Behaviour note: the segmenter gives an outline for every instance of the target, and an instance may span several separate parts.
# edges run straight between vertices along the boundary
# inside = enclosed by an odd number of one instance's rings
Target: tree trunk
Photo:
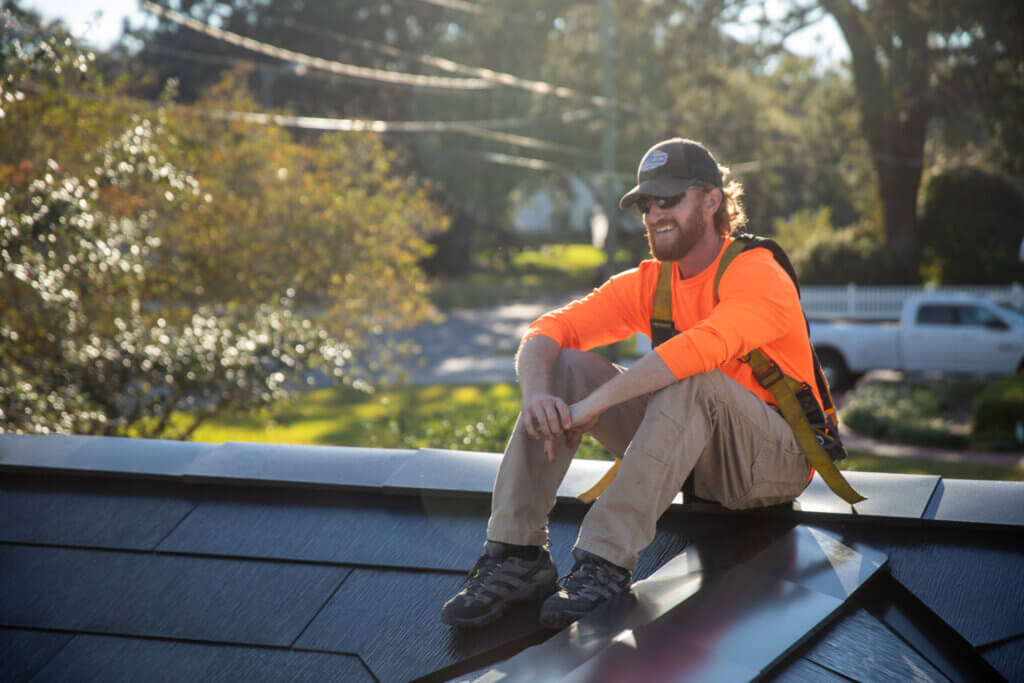
[[[919,261],[917,214],[917,198],[922,176],[925,137],[929,111],[929,52],[925,19],[903,3],[889,5],[870,3],[864,11],[849,0],[821,0],[821,6],[835,17],[851,50],[853,74],[862,116],[862,128],[868,142],[876,172],[887,246],[894,261],[909,272],[916,273]]]

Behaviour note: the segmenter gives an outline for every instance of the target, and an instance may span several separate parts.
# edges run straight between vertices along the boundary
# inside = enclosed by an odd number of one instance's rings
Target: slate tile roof
[[[439,607],[457,588],[480,552],[499,455],[425,449],[420,451],[237,444],[201,444],[90,437],[2,435],[0,444],[0,681],[139,681],[684,680],[1024,680],[1024,484],[945,480],[932,476],[849,473],[852,484],[870,498],[852,511],[816,479],[799,501],[799,508],[732,513],[713,506],[675,504],[659,523],[657,538],[642,555],[630,595],[557,634],[537,628],[537,605],[522,605],[493,627],[464,632],[439,624]],[[570,469],[551,519],[553,559],[565,571],[584,507],[572,498],[603,474],[606,463],[578,461]]]

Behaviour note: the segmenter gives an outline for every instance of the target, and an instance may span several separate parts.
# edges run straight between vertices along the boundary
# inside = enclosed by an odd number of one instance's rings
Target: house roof
[[[228,443],[224,445],[74,436],[0,435],[0,659],[12,680],[711,680],[1024,680],[1024,554],[1024,484],[848,472],[849,480],[870,499],[850,509],[816,478],[794,507],[735,513],[714,506],[676,503],[660,520],[655,541],[642,553],[632,592],[561,632],[537,627],[537,605],[522,605],[491,627],[464,632],[439,623],[440,607],[457,589],[481,550],[499,454],[435,450],[397,450]],[[553,558],[564,572],[571,564],[570,550],[586,507],[573,497],[600,477],[608,463],[575,461],[563,485],[550,524]]]

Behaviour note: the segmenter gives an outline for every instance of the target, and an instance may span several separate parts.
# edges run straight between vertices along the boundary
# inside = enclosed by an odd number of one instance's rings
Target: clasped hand
[[[544,440],[544,449],[549,462],[553,464],[556,459],[556,438],[563,437],[569,449],[575,449],[579,444],[583,435],[590,429],[600,416],[600,412],[589,407],[585,399],[569,406],[559,397],[549,394],[538,394],[524,401],[521,418],[526,432],[531,438]]]

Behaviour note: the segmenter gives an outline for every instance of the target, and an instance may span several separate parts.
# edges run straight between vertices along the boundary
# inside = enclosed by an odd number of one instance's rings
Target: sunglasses
[[[669,197],[663,197],[641,196],[637,198],[636,205],[642,214],[647,214],[655,204],[661,209],[669,209],[675,206],[685,198],[686,190],[680,194]]]

